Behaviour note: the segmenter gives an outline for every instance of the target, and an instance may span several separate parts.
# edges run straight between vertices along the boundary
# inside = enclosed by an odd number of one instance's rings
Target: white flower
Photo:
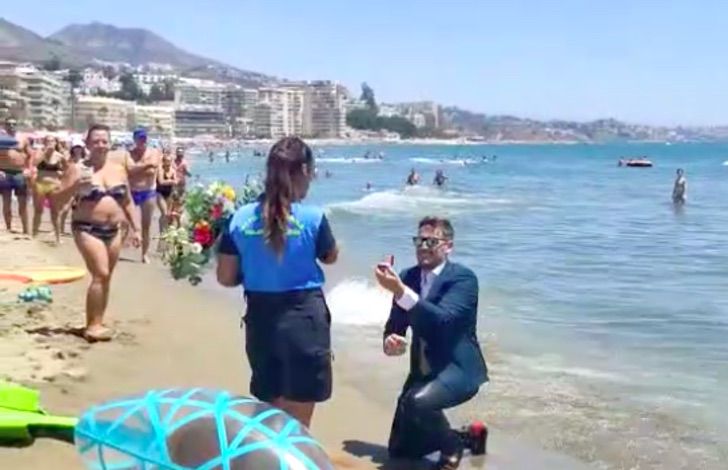
[[[194,242],[196,243],[191,244],[190,251],[194,254],[200,254],[202,251],[202,245],[198,243]]]

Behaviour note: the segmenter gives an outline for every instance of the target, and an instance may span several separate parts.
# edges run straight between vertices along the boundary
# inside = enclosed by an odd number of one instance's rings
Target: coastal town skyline
[[[239,5],[225,1],[200,14],[199,7],[189,2],[144,4],[132,0],[122,9],[100,7],[85,1],[78,2],[73,9],[47,2],[31,1],[6,6],[3,17],[47,36],[69,24],[99,21],[119,26],[147,28],[184,49],[249,70],[292,79],[315,80],[323,78],[341,82],[354,92],[363,80],[375,86],[379,100],[387,102],[428,100],[492,115],[504,114],[543,120],[558,119],[580,121],[608,118],[649,125],[728,125],[728,96],[721,91],[727,70],[710,57],[728,29],[721,26],[723,5],[709,5],[697,11],[685,2],[671,2],[657,12],[646,6],[616,2],[591,8],[563,1],[548,8],[541,2],[517,2],[509,7],[496,3],[459,2],[448,7],[430,2],[402,2],[390,6],[376,0],[356,9],[323,1],[306,3],[305,7],[287,2]],[[301,41],[293,37],[301,33],[292,24],[307,24]],[[173,12],[174,21],[164,21]]]

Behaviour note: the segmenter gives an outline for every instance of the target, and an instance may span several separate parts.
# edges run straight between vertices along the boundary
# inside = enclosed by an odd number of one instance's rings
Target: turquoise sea
[[[483,416],[497,427],[536,444],[570,454],[601,468],[726,468],[728,460],[728,327],[728,174],[728,144],[625,144],[617,145],[419,146],[407,145],[316,147],[319,174],[309,199],[326,207],[343,249],[344,275],[329,287],[328,297],[336,326],[336,343],[346,360],[361,365],[350,379],[371,391],[373,399],[388,400],[401,384],[403,363],[392,364],[379,355],[380,329],[387,315],[389,300],[373,283],[369,269],[386,254],[394,253],[397,267],[409,266],[415,260],[410,240],[422,215],[435,214],[452,218],[456,234],[454,259],[473,268],[480,278],[480,336],[488,355],[492,382],[475,403],[454,413]],[[264,160],[247,148],[233,151],[231,163],[225,163],[220,152],[213,164],[207,161],[207,152],[192,155],[193,171],[205,180],[222,179],[239,186],[247,175],[262,172]],[[669,200],[676,168],[684,167],[688,183],[688,204],[678,211]],[[621,156],[648,155],[656,165],[652,168],[619,168],[616,162]],[[420,187],[403,189],[409,168],[416,168],[423,178]],[[431,183],[435,169],[443,169],[449,178],[445,189],[435,189]],[[385,154],[383,160],[361,160],[366,151]]]

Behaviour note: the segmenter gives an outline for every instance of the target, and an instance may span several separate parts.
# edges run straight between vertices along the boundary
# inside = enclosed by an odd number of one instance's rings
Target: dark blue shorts
[[[246,292],[247,310],[243,320],[245,326],[246,350],[252,373],[250,393],[262,401],[270,401],[280,398],[301,402],[321,402],[330,398],[332,391],[332,361],[330,328],[331,318],[323,293],[320,289],[274,293]]]
[[[17,197],[22,197],[27,195],[28,190],[25,177],[22,171],[18,170],[0,170],[5,174],[5,178],[0,178],[0,193],[9,193],[14,192]]]

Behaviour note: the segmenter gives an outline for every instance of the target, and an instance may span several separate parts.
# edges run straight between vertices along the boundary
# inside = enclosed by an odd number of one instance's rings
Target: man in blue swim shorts
[[[2,198],[4,219],[7,231],[11,231],[12,219],[11,207],[13,194],[17,198],[18,212],[24,234],[28,235],[28,215],[27,211],[28,189],[26,178],[32,163],[33,156],[31,147],[27,139],[21,137],[16,134],[17,122],[14,118],[7,118],[4,124],[4,133],[0,131],[0,194]]]
[[[150,228],[157,201],[156,190],[157,173],[161,163],[161,153],[156,149],[147,146],[147,131],[143,128],[138,128],[133,132],[134,148],[130,151],[131,161],[128,166],[129,180],[133,201],[140,210],[141,216],[142,238],[142,263],[149,263],[148,253],[150,245]]]

